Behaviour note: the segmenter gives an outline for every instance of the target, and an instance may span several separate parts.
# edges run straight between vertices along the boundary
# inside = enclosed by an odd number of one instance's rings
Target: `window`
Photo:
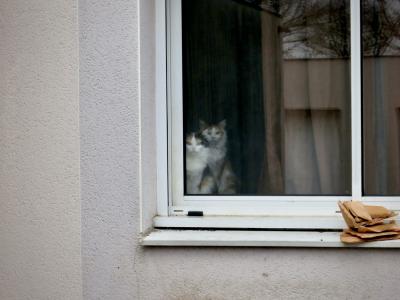
[[[300,226],[314,228],[338,226],[337,201],[353,199],[400,209],[400,89],[397,81],[400,75],[400,6],[397,1],[359,0],[315,0],[311,1],[265,0],[159,0],[159,20],[158,41],[159,91],[158,95],[159,171],[158,178],[159,214],[167,216],[189,215],[191,211],[201,212],[206,216],[312,216],[334,217],[332,224],[321,218],[322,225],[315,221]],[[297,227],[289,223],[279,226],[287,228]]]

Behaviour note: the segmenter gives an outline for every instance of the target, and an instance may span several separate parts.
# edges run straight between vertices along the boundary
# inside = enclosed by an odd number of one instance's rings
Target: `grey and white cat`
[[[206,144],[206,141],[200,135],[193,133],[189,133],[186,138],[186,192],[189,194],[210,194],[214,192],[216,188],[216,184],[214,179],[209,172],[207,167],[207,163],[209,158],[209,149]]]
[[[237,180],[227,156],[227,144],[226,119],[216,124],[210,125],[200,119],[200,133],[208,143],[209,150],[207,162],[207,165],[216,182],[218,194],[235,194],[237,189]]]

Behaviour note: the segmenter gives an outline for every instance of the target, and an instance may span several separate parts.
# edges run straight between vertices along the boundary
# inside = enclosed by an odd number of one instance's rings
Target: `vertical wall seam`
[[[144,220],[143,211],[143,196],[142,191],[143,193],[142,166],[142,107],[141,78],[141,16],[140,18],[141,11],[140,7],[141,0],[137,1],[137,21],[138,27],[137,36],[138,50],[137,48],[138,58],[138,66],[137,70],[138,82],[138,123],[139,133],[138,131],[139,139],[139,175],[139,216],[140,220],[139,221],[139,234],[141,235],[143,232],[143,218]]]

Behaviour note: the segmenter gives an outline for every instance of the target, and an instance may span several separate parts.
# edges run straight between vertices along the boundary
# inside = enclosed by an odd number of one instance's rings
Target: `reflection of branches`
[[[281,32],[285,48],[285,52],[303,56],[307,54],[312,57],[318,56],[339,57],[348,57],[350,53],[349,38],[349,9],[348,0],[327,1],[305,0],[294,1],[288,0],[280,1],[280,10],[279,12],[282,17],[281,26]]]
[[[280,29],[286,55],[319,57],[350,57],[350,23],[349,0],[337,0],[333,1],[327,0],[263,0],[264,6],[268,2],[269,8],[273,6],[276,12],[282,17]],[[395,54],[400,52],[400,4],[398,0],[362,0],[363,14],[363,45],[365,55]]]
[[[400,47],[399,43],[400,39],[400,9],[398,1],[388,0],[373,1],[371,0],[363,0],[363,44],[364,54],[373,56],[388,55],[399,53]]]

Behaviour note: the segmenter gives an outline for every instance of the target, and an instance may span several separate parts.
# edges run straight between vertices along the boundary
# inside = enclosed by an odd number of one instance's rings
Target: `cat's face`
[[[186,136],[186,148],[188,152],[192,152],[198,153],[202,151],[206,148],[206,146],[202,138],[195,134],[196,133],[191,133]]]
[[[217,124],[211,125],[206,124],[204,121],[200,121],[201,133],[206,140],[211,143],[216,143],[223,139],[226,133],[225,129],[226,121],[224,120]]]

